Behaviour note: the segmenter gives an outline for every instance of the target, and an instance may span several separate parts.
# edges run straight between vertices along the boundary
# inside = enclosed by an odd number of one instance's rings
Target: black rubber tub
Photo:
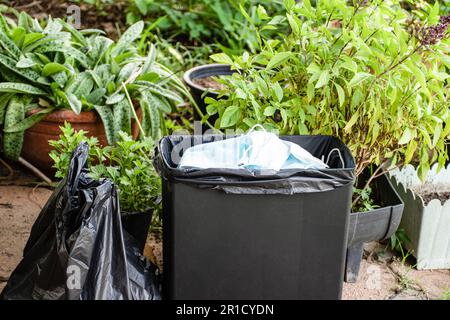
[[[153,209],[150,209],[143,212],[122,213],[121,218],[122,226],[137,242],[138,247],[141,253],[143,253],[151,222],[153,213]]]
[[[277,173],[259,176],[242,169],[179,169],[173,159],[180,146],[188,147],[194,143],[212,143],[211,137],[204,136],[175,136],[165,137],[160,141],[154,164],[163,179],[163,216],[164,222],[163,243],[164,275],[163,292],[166,299],[186,300],[197,299],[229,300],[244,299],[340,299],[343,284],[351,197],[354,180],[354,160],[348,148],[336,138],[325,136],[286,136],[280,137],[300,145],[317,157],[330,155],[329,169],[317,170],[282,170]],[[341,150],[342,158],[337,154],[336,149]]]
[[[194,99],[201,111],[205,116],[206,112],[206,105],[204,100],[207,96],[216,99],[217,99],[219,94],[212,89],[205,88],[195,83],[194,80],[197,79],[215,76],[231,75],[237,71],[231,70],[231,66],[224,64],[209,64],[195,67],[189,70],[184,74],[183,78],[185,82],[189,88]],[[213,125],[216,120],[217,116],[211,116],[208,121]],[[194,119],[200,121],[201,117],[198,112],[194,112]]]
[[[348,244],[346,262],[346,268],[345,281],[353,283],[357,281],[358,276],[363,253],[363,244],[366,242],[385,240],[392,236],[396,231],[400,223],[404,206],[403,202],[393,187],[390,181],[386,175],[382,175],[373,181],[372,188],[376,202],[381,207],[371,211],[351,213],[350,216],[348,238]]]

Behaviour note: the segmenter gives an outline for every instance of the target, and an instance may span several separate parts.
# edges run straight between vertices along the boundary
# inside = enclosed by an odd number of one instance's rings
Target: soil
[[[419,188],[413,188],[413,191],[417,194],[421,196],[424,202],[424,205],[426,205],[433,200],[436,199],[440,200],[443,205],[447,200],[449,200],[450,198],[450,186],[447,184],[434,184],[430,185],[426,185]]]
[[[71,2],[58,0],[37,0],[33,1],[27,0],[12,0],[5,3],[19,11],[24,11],[36,18],[41,19],[45,19],[50,16],[54,18],[65,18],[73,14],[69,11],[68,13],[68,6],[76,5],[80,8],[81,28],[86,29],[94,28],[96,29],[100,29],[106,32],[108,36],[114,39],[118,37],[121,31],[125,29],[124,1],[115,1],[114,5],[110,5],[103,10],[96,10],[94,6],[84,3],[75,4]]]
[[[225,89],[225,86],[220,83],[217,82],[216,77],[205,77],[201,78],[196,78],[192,80],[194,83],[204,88],[208,89],[221,90]]]
[[[53,191],[43,188],[34,188],[14,186],[0,186],[0,280],[0,291],[3,289],[9,276],[20,260],[22,256],[22,251],[28,238],[31,227],[40,212],[42,204],[43,206]]]
[[[159,234],[149,234],[146,245],[144,251],[144,256],[148,258],[151,262],[157,266],[162,273],[163,271],[163,265],[162,246],[162,242],[161,235]]]
[[[450,270],[419,271],[412,268],[412,263],[401,263],[395,253],[388,250],[385,245],[374,242],[365,245],[365,253],[357,283],[344,283],[343,300],[364,299],[376,300],[389,299],[397,300],[438,299],[448,298],[450,290]],[[35,188],[9,185],[0,187],[0,291],[4,288],[11,272],[20,261],[23,249],[28,238],[32,226],[42,207],[53,191],[45,188]],[[150,234],[145,248],[144,255],[162,270],[162,240],[159,234]]]
[[[437,199],[441,201],[441,203],[445,203],[446,201],[450,199],[450,192],[431,192],[427,193],[423,193],[419,195],[423,198],[423,199],[426,205],[427,204],[434,199]]]

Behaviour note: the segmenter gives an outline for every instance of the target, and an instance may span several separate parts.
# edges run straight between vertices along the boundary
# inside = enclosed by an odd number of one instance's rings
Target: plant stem
[[[126,95],[127,99],[134,117],[136,122],[143,137],[146,138],[146,135],[142,127],[135,110],[131,99],[127,89],[125,83],[122,82],[122,86]]]
[[[4,165],[9,172],[9,174],[5,177],[0,177],[0,180],[8,180],[12,178],[14,173],[13,169],[2,159],[0,157],[0,163]]]
[[[38,169],[23,158],[21,157],[19,157],[18,162],[25,167],[31,171],[45,182],[50,185],[52,185],[52,181],[43,173]]]
[[[391,168],[387,170],[382,169],[388,164],[388,160],[384,162],[375,170],[375,171],[368,180],[362,190],[364,190],[369,187],[373,180],[389,172],[398,167],[398,165]],[[352,203],[352,208],[358,202],[361,196],[359,195]],[[381,173],[380,171],[381,169]]]
[[[397,67],[409,58],[417,51],[423,46],[421,45],[419,45],[411,52],[401,59],[401,60],[394,64],[388,67],[388,68],[378,75],[373,80],[370,84],[365,96],[366,97],[362,100],[361,104],[367,101],[369,95],[373,86],[377,80]]]

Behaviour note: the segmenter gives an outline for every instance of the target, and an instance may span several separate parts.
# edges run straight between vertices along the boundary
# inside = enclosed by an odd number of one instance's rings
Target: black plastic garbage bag
[[[89,300],[97,299],[130,300],[153,300],[160,299],[159,276],[157,269],[141,255],[134,244],[135,240],[122,229],[117,191],[115,185],[107,180],[95,181],[87,176],[88,145],[82,142],[74,152],[67,177],[60,184],[44,207],[32,228],[30,236],[24,250],[23,259],[14,271],[0,297],[2,299],[52,299]]]
[[[155,169],[166,179],[175,182],[194,185],[201,188],[221,190],[228,194],[284,194],[289,195],[303,193],[323,192],[337,189],[354,181],[354,160],[349,150],[339,139],[329,136],[283,136],[279,138],[298,144],[316,157],[328,160],[329,169],[284,169],[277,172],[263,173],[250,171],[245,169],[223,169],[213,168],[209,169],[187,168],[179,168],[173,158],[181,159],[185,150],[196,144],[203,144],[230,138],[226,136],[214,135],[193,136],[173,135],[162,139],[156,149],[156,156],[154,162]]]

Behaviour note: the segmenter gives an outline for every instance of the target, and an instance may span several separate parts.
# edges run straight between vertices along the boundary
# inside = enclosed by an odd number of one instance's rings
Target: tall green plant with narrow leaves
[[[411,13],[403,9],[397,0],[353,1],[353,5],[345,0],[317,0],[314,5],[309,0],[297,1],[285,1],[287,13],[284,19],[289,23],[291,31],[284,40],[266,40],[258,54],[245,53],[241,56],[231,57],[225,54],[212,55],[215,61],[229,64],[241,72],[221,81],[228,87],[220,100],[209,99],[207,110],[209,115],[219,114],[219,118],[215,124],[217,128],[239,128],[245,130],[260,122],[268,129],[275,129],[284,134],[323,134],[337,136],[349,146],[357,161],[356,171],[358,175],[373,163],[381,168],[377,174],[388,167],[413,161],[419,165],[419,174],[423,175],[436,160],[443,167],[446,157],[445,141],[450,132],[449,94],[450,42],[448,37],[449,17],[439,17],[439,5],[430,6],[424,4],[422,11]]]
[[[3,125],[4,140],[3,151],[9,158],[16,159],[20,154],[23,132],[41,120],[56,109],[67,108],[78,114],[83,111],[94,110],[99,114],[103,122],[108,142],[112,144],[117,141],[119,130],[131,134],[131,120],[138,117],[136,110],[140,109],[142,120],[140,125],[141,137],[150,136],[156,139],[162,134],[164,113],[172,112],[189,94],[181,80],[166,67],[156,61],[156,48],[150,44],[147,56],[138,53],[138,42],[144,27],[144,22],[138,22],[133,25],[116,41],[108,39],[101,30],[77,30],[61,19],[50,19],[43,24],[21,12],[15,20],[0,15],[0,125]],[[28,113],[33,109],[39,109],[34,114]]]

